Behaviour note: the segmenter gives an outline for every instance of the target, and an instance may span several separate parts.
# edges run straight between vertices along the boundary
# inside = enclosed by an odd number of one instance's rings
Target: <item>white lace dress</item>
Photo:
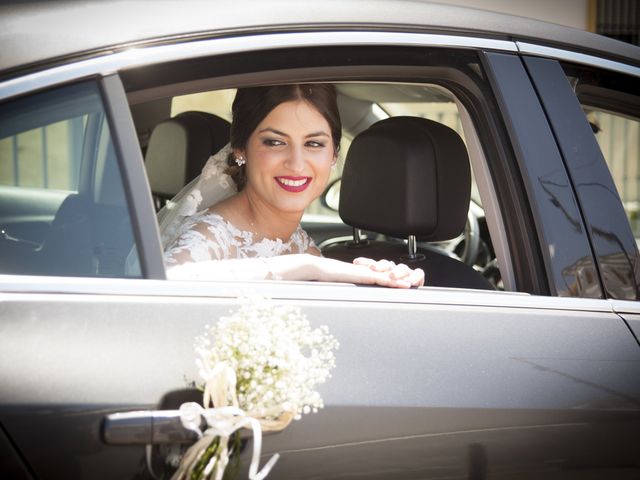
[[[256,239],[254,233],[248,231],[240,230],[219,214],[204,210],[188,218],[181,226],[176,240],[165,249],[164,259],[169,272],[176,266],[188,266],[189,273],[180,275],[181,278],[187,277],[195,279],[236,278],[234,279],[270,278],[269,272],[264,270],[264,265],[252,262],[218,262],[222,260],[258,259],[290,254],[313,253],[317,255],[318,250],[313,241],[299,225],[287,242],[280,239],[273,240],[268,238]]]

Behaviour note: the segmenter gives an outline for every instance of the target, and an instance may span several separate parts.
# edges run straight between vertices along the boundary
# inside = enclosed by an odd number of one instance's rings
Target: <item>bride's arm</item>
[[[424,285],[424,272],[420,269],[411,269],[403,264],[395,264],[386,260],[378,261],[363,258],[359,258],[350,263],[322,257],[317,247],[312,242],[306,249],[307,253],[293,254],[263,258],[234,258],[239,241],[228,225],[221,218],[204,216],[200,222],[196,222],[179,237],[171,248],[165,254],[165,262],[167,266],[167,275],[168,279],[199,280],[261,280],[265,279],[340,282],[363,284],[371,284],[399,288],[407,288]]]
[[[424,285],[424,272],[420,269],[411,269],[403,264],[395,264],[386,260],[378,261],[362,258],[356,259],[353,264],[308,254],[294,254],[265,258],[236,259],[228,260],[215,260],[202,262],[186,263],[169,267],[167,273],[168,279],[213,280],[226,280],[230,279],[245,280],[275,279],[288,280],[313,280],[329,282],[341,282],[361,284],[368,284],[399,288],[407,288]]]

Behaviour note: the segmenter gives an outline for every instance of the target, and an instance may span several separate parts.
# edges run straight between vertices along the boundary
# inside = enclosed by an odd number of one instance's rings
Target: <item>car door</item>
[[[359,286],[305,282],[181,282],[165,280],[152,203],[126,100],[150,91],[134,86],[135,69],[101,77],[95,99],[108,120],[121,195],[131,226],[131,244],[111,255],[108,269],[95,268],[80,276],[2,274],[0,350],[0,409],[2,469],[19,478],[144,478],[167,476],[171,470],[171,444],[147,448],[148,437],[138,441],[135,434],[116,442],[104,423],[107,414],[137,410],[169,410],[195,395],[193,383],[198,381],[192,342],[205,326],[238,306],[238,297],[255,294],[300,307],[314,325],[326,325],[341,343],[334,376],[321,390],[326,408],[265,439],[263,456],[279,451],[281,458],[271,474],[273,478],[341,478],[361,475],[372,478],[531,477],[588,478],[596,473],[632,479],[638,471],[640,349],[627,327],[604,297],[598,275],[585,281],[571,266],[586,264],[588,269],[597,269],[573,188],[544,110],[523,63],[511,43],[495,44],[504,50],[485,52],[480,38],[460,49],[426,35],[404,47],[400,36],[378,32],[373,39],[362,32],[358,51],[313,33],[281,35],[273,50],[255,52],[255,37],[237,38],[242,55],[224,57],[215,43],[171,46],[180,61],[196,47],[210,61],[187,64],[186,74],[204,75],[199,68],[226,65],[232,74],[255,75],[263,81],[303,81],[318,75],[334,80],[440,81],[454,91],[467,111],[481,157],[486,163],[484,182],[493,195],[492,215],[502,242],[501,267],[509,277],[506,293],[430,287],[404,291]],[[301,37],[310,45],[323,44],[326,50],[296,50],[296,63],[284,72],[278,62]],[[100,242],[89,245],[90,264],[102,265]],[[328,66],[321,70],[307,69],[320,52]],[[128,270],[131,251],[139,256],[140,271]],[[252,71],[246,58],[260,58],[263,71]],[[148,74],[176,67],[170,63],[153,65]],[[210,82],[230,82],[214,72],[205,73]],[[351,58],[360,58],[360,68],[349,66]],[[423,68],[427,57],[435,69]]]
[[[34,283],[42,282],[53,289],[67,278],[142,278],[143,271],[128,268],[128,260],[143,256],[145,250],[137,247],[146,236],[131,219],[128,206],[151,201],[146,188],[136,195],[124,187],[123,177],[136,178],[136,172],[119,161],[124,157],[120,133],[113,133],[120,125],[117,113],[111,106],[105,107],[105,98],[118,95],[108,77],[97,80],[84,80],[4,101],[1,125],[3,150],[1,160],[4,177],[3,198],[1,265],[3,285],[31,291]],[[3,475],[29,478],[43,475],[31,468],[30,461],[23,462],[12,435],[2,421]],[[14,316],[5,310],[7,290],[3,288],[2,329],[3,346],[20,345],[12,326],[14,321],[23,324],[25,338],[39,336],[36,329],[29,328],[29,314],[25,311]],[[11,404],[19,410],[34,404],[25,397],[26,402],[3,402],[3,413],[11,412]],[[3,372],[9,372],[16,358],[6,349],[2,359]],[[63,336],[57,339],[40,337],[41,341],[52,341],[64,351],[67,339]],[[9,382],[3,388],[3,392],[15,394],[22,388]],[[18,428],[30,437],[29,422],[21,422]],[[57,404],[55,390],[44,387],[51,401]],[[145,267],[144,276],[154,277],[153,270]],[[25,385],[34,385],[29,375],[24,377]],[[27,347],[30,356],[38,357],[37,351]],[[144,187],[144,174],[141,168],[138,175]],[[66,376],[61,370],[57,375],[60,379]]]

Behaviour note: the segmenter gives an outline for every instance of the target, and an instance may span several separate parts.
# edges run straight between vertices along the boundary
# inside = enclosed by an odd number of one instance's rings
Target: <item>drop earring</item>
[[[242,155],[235,158],[235,163],[240,167],[246,164],[246,160],[245,159]]]

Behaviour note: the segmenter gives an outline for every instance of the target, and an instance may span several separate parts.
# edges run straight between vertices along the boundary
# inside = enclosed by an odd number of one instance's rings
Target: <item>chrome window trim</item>
[[[640,302],[635,301],[623,300],[611,300],[612,306],[614,310],[618,313],[623,314],[640,314]]]
[[[524,42],[516,41],[517,48],[521,54],[528,54],[552,58],[559,60],[596,67],[638,77],[640,77],[640,67],[635,67],[631,65],[586,54],[550,47],[543,46]]]
[[[517,45],[511,41],[451,35],[393,32],[363,31],[325,31],[319,32],[273,33],[220,38],[149,47],[136,48],[64,65],[26,75],[0,83],[0,101],[32,91],[87,77],[111,74],[123,69],[138,67],[182,59],[191,59],[206,56],[272,49],[323,46],[425,46],[470,48],[517,52]]]
[[[423,305],[444,305],[465,307],[508,308],[520,308],[540,310],[563,310],[614,313],[611,300],[582,298],[533,296],[525,293],[433,287],[417,289],[396,289],[318,282],[252,281],[220,281],[215,282],[127,279],[59,277],[0,275],[0,303],[10,300],[22,300],[30,302],[45,298],[49,300],[57,298],[64,302],[67,295],[74,295],[87,301],[128,302],[153,301],[167,297],[180,297],[180,301],[191,303],[201,300],[208,301],[213,298],[236,298],[249,292],[281,300],[295,300],[321,302],[341,302],[354,305],[361,302],[372,303],[389,303],[418,306]]]

